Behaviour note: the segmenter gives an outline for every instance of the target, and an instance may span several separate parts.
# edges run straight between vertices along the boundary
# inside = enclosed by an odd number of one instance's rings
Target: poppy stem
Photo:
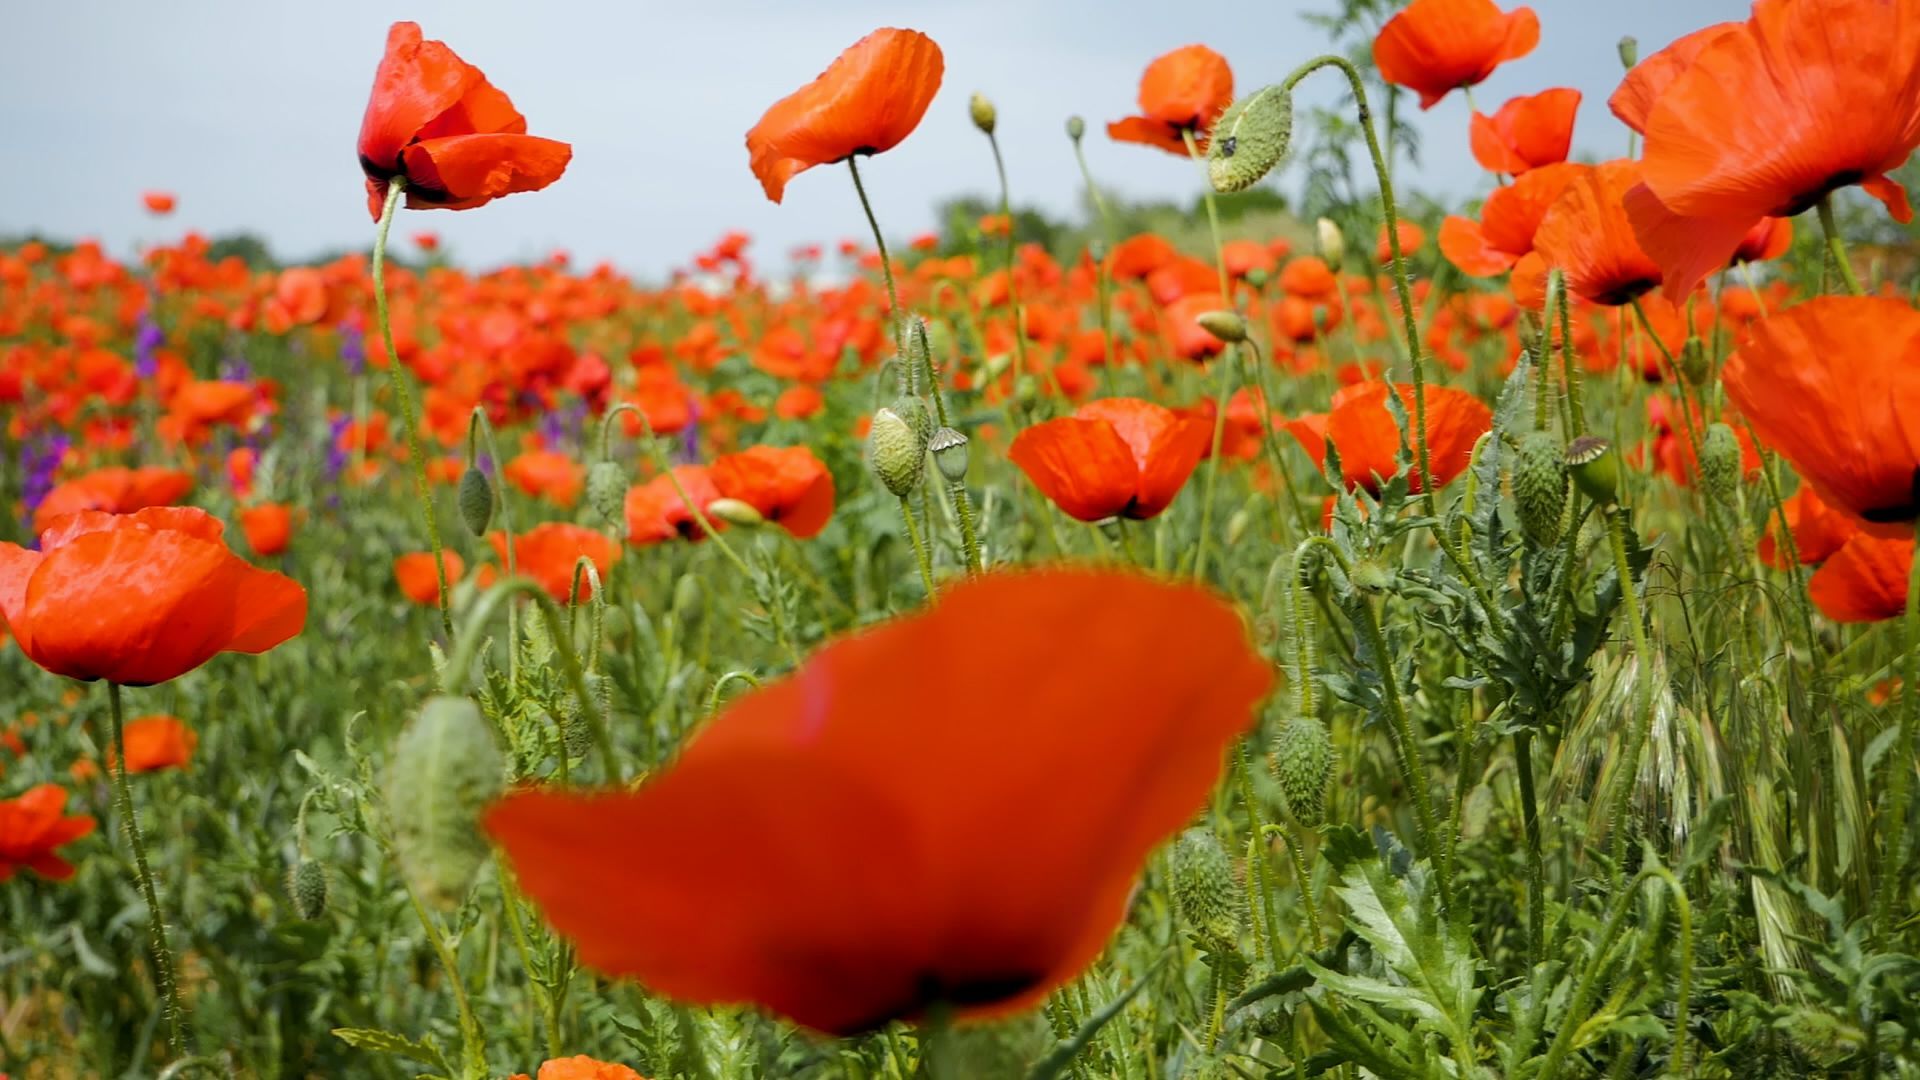
[[[1018,371],[1027,372],[1026,333],[1024,314],[1020,301],[1015,270],[1017,243],[1010,203],[1010,191],[1001,150],[996,137],[991,130],[987,134],[993,156],[1000,189],[1000,215],[1006,228],[1006,267],[1009,304],[1013,310],[1015,355]],[[1059,391],[1057,380],[1049,364],[1049,378],[1054,384],[1055,391]]]
[[[1561,278],[1558,310],[1563,361],[1563,378],[1565,383],[1569,417],[1569,429],[1565,434],[1569,441],[1585,433],[1585,420],[1579,367],[1571,337],[1571,310],[1570,297],[1560,270],[1556,268],[1550,273]]]
[[[1636,659],[1635,686],[1636,714],[1628,734],[1628,743],[1610,813],[1609,836],[1613,880],[1616,885],[1621,881],[1626,853],[1626,821],[1639,769],[1639,761],[1653,722],[1653,681],[1655,677],[1654,657],[1650,649],[1637,588],[1634,581],[1626,547],[1627,511],[1616,503],[1605,509],[1607,530]]]
[[[174,961],[142,831],[139,825],[126,772],[127,758],[124,736],[124,718],[120,684],[107,682],[114,759],[110,773],[116,808],[133,854],[138,888],[148,912],[149,949],[157,990],[168,1025],[168,1045],[173,1052],[186,1050],[186,1022],[177,984]]]
[[[1208,219],[1211,238],[1216,258],[1216,267],[1222,301],[1230,308],[1234,307],[1224,256],[1222,237],[1211,180],[1202,186],[1203,201]],[[1205,173],[1207,164],[1200,153],[1192,129],[1183,128],[1181,134],[1190,159]]]
[[[936,591],[929,555],[925,546],[910,503],[903,495],[899,500],[901,513],[913,550],[929,603],[935,599]]]
[[[1818,219],[1825,235],[1829,252],[1850,294],[1863,297],[1866,293],[1851,264],[1845,242],[1835,218],[1832,201],[1832,193],[1827,193],[1817,204]]]
[[[704,509],[692,499],[660,447],[660,443],[644,410],[634,407],[630,410],[639,418],[645,435],[645,449],[658,471],[665,476],[706,537],[714,543],[748,582],[754,581],[754,573],[715,528]]]
[[[1113,392],[1114,371],[1119,359],[1115,352],[1110,307],[1110,294],[1111,284],[1106,257],[1114,244],[1113,227],[1107,205],[1092,177],[1084,155],[1081,138],[1074,138],[1069,134],[1075,156],[1088,192],[1101,222],[1103,241],[1096,263],[1100,323],[1104,344],[1104,366],[1109,394]]]
[[[515,533],[513,528],[506,498],[506,489],[501,472],[502,466],[491,424],[482,407],[476,406],[470,417],[470,436],[477,430],[485,446],[491,473],[488,479],[494,489],[494,504],[498,508],[504,541],[506,574],[510,577],[517,573]],[[517,609],[508,607],[509,633],[509,677],[514,677],[517,673],[520,642],[517,626]]]
[[[890,320],[893,325],[896,348],[900,348],[901,311],[890,258],[883,235],[863,184],[857,165],[857,155],[851,155],[846,159],[851,173],[855,189],[876,243],[888,296]]]
[[[1228,345],[1220,361],[1220,385],[1216,393],[1215,410],[1201,518],[1199,544],[1193,571],[1193,581],[1204,580],[1211,539],[1211,524],[1216,488],[1220,467],[1226,415],[1235,380],[1234,363],[1237,355],[1232,345]]]
[[[390,181],[381,217],[377,225],[371,267],[376,313],[386,351],[389,380],[397,402],[408,443],[409,458],[415,480],[416,494],[421,505],[436,569],[438,605],[444,634],[450,643],[454,635],[444,551],[438,528],[433,499],[427,476],[407,378],[394,344],[384,277],[385,256],[390,228],[405,187],[405,179],[397,176]]]
[[[1914,769],[1916,728],[1920,726],[1920,547],[1916,548],[1912,559],[1903,625],[1903,650],[1908,660],[1907,671],[1900,692],[1901,719],[1897,741],[1888,758],[1893,774],[1887,803],[1888,823],[1880,877],[1874,903],[1873,925],[1884,931],[1892,930],[1887,921],[1895,910],[1894,901],[1905,894],[1907,832],[1910,814],[1910,794]]]

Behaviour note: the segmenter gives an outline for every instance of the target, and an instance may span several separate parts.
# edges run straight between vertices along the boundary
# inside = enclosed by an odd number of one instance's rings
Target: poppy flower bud
[[[970,116],[975,126],[985,134],[992,135],[996,125],[997,113],[994,104],[980,92],[974,92],[969,103]]]
[[[1699,471],[1701,487],[1714,501],[1725,502],[1732,498],[1738,485],[1742,452],[1737,437],[1731,428],[1722,421],[1709,425],[1702,436],[1699,457],[1700,466]]]
[[[1222,845],[1209,829],[1195,827],[1183,832],[1172,847],[1169,856],[1169,869],[1176,905],[1181,915],[1195,931],[1215,940],[1234,940],[1239,934],[1239,908],[1238,889],[1230,858]]]
[[[1081,140],[1084,135],[1086,126],[1083,118],[1077,115],[1072,115],[1066,122],[1066,130],[1071,140],[1077,142]]]
[[[1564,449],[1554,435],[1544,431],[1531,431],[1520,439],[1511,473],[1511,483],[1520,522],[1527,536],[1542,547],[1553,545],[1560,536],[1561,522],[1569,486]]]
[[[927,436],[891,408],[882,408],[875,413],[872,419],[868,441],[868,463],[874,474],[888,491],[898,497],[905,497],[918,487],[923,475],[928,446]]]
[[[1353,585],[1361,591],[1369,593],[1381,593],[1390,590],[1394,580],[1394,573],[1380,562],[1370,559],[1355,562],[1351,578]]]
[[[626,520],[625,503],[628,487],[625,473],[617,463],[610,461],[600,461],[589,468],[586,486],[589,504],[609,524],[624,530]]]
[[[1247,507],[1243,506],[1235,511],[1228,521],[1225,533],[1225,543],[1230,548],[1234,547],[1242,540],[1253,521],[1253,515]]]
[[[1620,39],[1617,46],[1619,58],[1624,68],[1630,70],[1637,66],[1638,60],[1638,41],[1634,36],[1628,35]]]
[[[1201,328],[1223,343],[1239,343],[1247,340],[1248,330],[1245,319],[1235,311],[1206,311],[1195,318]]]
[[[1281,162],[1289,148],[1293,122],[1291,93],[1281,86],[1270,86],[1232,104],[1216,123],[1209,140],[1207,165],[1210,182],[1217,192],[1236,192],[1246,189],[1264,177]]]
[[[1311,716],[1294,716],[1281,726],[1273,745],[1272,772],[1279,785],[1286,810],[1300,826],[1315,828],[1324,822],[1327,790],[1334,766],[1334,750],[1329,732],[1323,723]]]
[[[921,393],[921,381],[929,370],[930,360],[930,346],[928,326],[925,320],[917,315],[907,320],[900,359],[906,374],[906,389],[911,393]]]
[[[296,917],[304,921],[315,921],[325,914],[329,897],[329,883],[325,865],[315,860],[303,858],[298,860],[289,868],[285,884],[286,892]]]
[[[764,516],[752,505],[742,500],[724,497],[711,501],[705,508],[705,512],[711,517],[730,524],[748,527],[758,526],[764,523]]]
[[[944,427],[935,432],[928,445],[935,463],[943,478],[954,485],[965,481],[969,465],[968,439],[965,434],[951,427]]]
[[[687,621],[697,619],[703,612],[703,591],[699,580],[694,574],[688,573],[681,576],[675,584],[672,601],[672,611],[676,620]]]
[[[1567,448],[1564,459],[1573,480],[1585,494],[1604,507],[1612,505],[1617,498],[1618,484],[1618,459],[1609,440],[1594,436],[1583,436],[1574,440]]]
[[[1331,267],[1336,268],[1343,264],[1345,254],[1344,235],[1339,226],[1329,218],[1321,217],[1316,222],[1317,249],[1321,258]]]
[[[488,858],[488,845],[477,826],[478,815],[503,788],[504,766],[492,729],[476,704],[467,697],[439,696],[429,699],[397,740],[388,768],[385,790],[396,858],[410,887],[422,899],[447,908],[459,902]]]
[[[486,535],[494,508],[494,500],[491,487],[486,477],[478,468],[468,467],[462,475],[457,490],[457,505],[461,518],[471,535],[478,537]]]
[[[1690,335],[1684,343],[1679,359],[1679,366],[1684,377],[1689,384],[1697,386],[1703,384],[1711,373],[1704,343],[1697,335]]]

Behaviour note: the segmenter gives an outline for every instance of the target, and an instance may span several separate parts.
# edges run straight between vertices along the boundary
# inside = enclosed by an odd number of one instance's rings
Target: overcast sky
[[[530,132],[574,143],[569,173],[546,192],[513,196],[476,211],[404,213],[395,234],[433,228],[462,262],[483,267],[567,248],[581,264],[610,260],[627,271],[655,277],[734,227],[752,233],[762,263],[779,262],[792,245],[860,235],[863,224],[844,169],[815,169],[790,183],[782,207],[767,202],[749,171],[742,137],[768,105],[812,78],[843,48],[882,24],[925,30],[945,50],[946,81],[916,135],[863,170],[890,236],[932,227],[932,207],[943,196],[994,189],[986,142],[967,122],[967,97],[979,89],[995,100],[1015,199],[1072,214],[1081,184],[1062,126],[1070,113],[1086,116],[1089,163],[1102,184],[1131,196],[1191,198],[1199,181],[1191,165],[1151,149],[1109,142],[1103,124],[1132,112],[1140,73],[1154,56],[1185,43],[1206,43],[1230,59],[1240,93],[1279,79],[1326,44],[1299,13],[1330,8],[1335,0],[954,0],[917,3],[847,0],[513,3],[508,0],[282,3],[259,0],[77,1],[14,4],[7,16],[11,45],[0,67],[0,120],[10,164],[0,172],[0,232],[100,238],[119,252],[193,228],[212,233],[254,230],[288,257],[367,242],[371,234],[353,145],[388,23],[409,17],[489,74],[529,119]],[[1614,45],[1631,32],[1647,53],[1690,29],[1746,15],[1745,0],[1536,0],[1544,31],[1537,51],[1502,68],[1478,92],[1482,108],[1559,84],[1585,92],[1575,147],[1610,157],[1624,152],[1625,133],[1603,105],[1621,75]],[[1487,187],[1467,148],[1468,107],[1456,94],[1419,118],[1426,154],[1413,182],[1427,190],[1466,196]],[[177,192],[181,209],[165,223],[153,222],[139,204],[146,187]],[[1303,98],[1332,100],[1339,80],[1326,72],[1303,86]]]

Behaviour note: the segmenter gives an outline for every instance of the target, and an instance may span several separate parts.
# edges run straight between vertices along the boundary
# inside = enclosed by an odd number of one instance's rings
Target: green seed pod
[[[1638,41],[1634,36],[1628,35],[1621,38],[1617,44],[1619,58],[1624,68],[1630,70],[1638,64]]]
[[[1688,384],[1695,386],[1703,385],[1711,371],[1704,343],[1697,335],[1689,335],[1683,345],[1679,360],[1679,367]]]
[[[1207,165],[1209,178],[1216,192],[1236,192],[1246,189],[1267,175],[1285,156],[1289,147],[1293,122],[1293,110],[1290,92],[1278,85],[1267,87],[1232,104],[1216,123],[1210,136]]]
[[[1608,440],[1594,436],[1580,436],[1567,447],[1565,461],[1573,480],[1585,494],[1603,507],[1612,505],[1616,501],[1618,490],[1618,458]]]
[[[970,99],[969,108],[971,118],[975,126],[985,134],[992,135],[996,127],[997,113],[994,104],[981,93],[975,92]]]
[[[1742,452],[1737,437],[1726,423],[1716,422],[1708,427],[1701,438],[1699,473],[1701,489],[1713,500],[1724,503],[1731,500],[1738,486]]]
[[[1072,115],[1066,122],[1066,130],[1071,140],[1077,142],[1081,140],[1084,135],[1086,126],[1083,118],[1077,115]]]
[[[586,486],[589,504],[607,524],[624,528],[625,522],[625,503],[628,487],[626,476],[622,468],[613,461],[599,461],[588,470]]]
[[[936,466],[944,479],[953,484],[964,483],[969,467],[968,439],[965,434],[951,427],[943,427],[934,433],[929,443],[929,447]]]
[[[1248,328],[1245,319],[1238,312],[1222,310],[1205,312],[1196,317],[1196,321],[1201,328],[1223,343],[1240,343],[1248,339]]]
[[[754,506],[741,500],[722,497],[709,503],[702,509],[709,517],[726,523],[744,527],[754,527],[764,523],[764,517]]]
[[[286,876],[285,889],[296,917],[304,921],[315,921],[326,913],[329,896],[329,881],[325,865],[315,860],[300,858],[290,867]]]
[[[1324,823],[1327,790],[1334,766],[1334,750],[1329,732],[1323,723],[1311,716],[1294,716],[1284,723],[1275,738],[1273,746],[1272,772],[1279,784],[1285,805],[1294,820],[1304,827],[1312,828]]]
[[[1239,888],[1233,873],[1231,860],[1221,843],[1209,829],[1195,827],[1182,832],[1169,853],[1169,870],[1177,906],[1182,916],[1192,928],[1214,939],[1231,940],[1237,938],[1240,926]]]
[[[484,474],[477,468],[469,467],[462,475],[457,488],[457,502],[459,514],[470,534],[477,537],[484,536],[490,523],[494,507],[494,498],[491,486]]]
[[[504,764],[492,730],[476,704],[467,697],[439,696],[429,699],[396,741],[384,784],[396,858],[409,885],[421,899],[446,908],[459,902],[488,858],[488,845],[478,826],[478,815],[503,788]]]
[[[868,441],[868,463],[875,476],[890,493],[898,497],[905,497],[918,487],[923,477],[929,439],[891,408],[882,408],[873,415]]]
[[[1338,269],[1343,263],[1345,254],[1344,235],[1339,226],[1329,218],[1322,217],[1317,220],[1316,227],[1317,250],[1321,257],[1331,268]]]
[[[915,438],[923,442],[929,442],[936,431],[934,418],[925,401],[920,397],[908,395],[901,395],[888,408],[911,427]]]
[[[1520,522],[1527,536],[1541,547],[1552,546],[1560,537],[1561,521],[1569,490],[1565,451],[1555,436],[1545,431],[1530,431],[1520,439],[1511,473],[1512,488]]]

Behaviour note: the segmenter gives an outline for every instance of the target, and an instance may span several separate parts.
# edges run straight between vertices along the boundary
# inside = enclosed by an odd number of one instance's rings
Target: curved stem
[[[168,1045],[175,1053],[186,1050],[186,1022],[177,984],[174,961],[142,831],[139,825],[126,772],[127,755],[124,738],[124,722],[121,687],[110,681],[107,685],[110,709],[111,734],[114,757],[111,776],[116,812],[121,819],[134,859],[137,885],[148,912],[149,952],[158,994],[168,1025]]]
[[[624,405],[640,419],[646,439],[645,449],[656,468],[669,479],[671,485],[705,535],[749,582],[754,578],[753,572],[714,526],[703,508],[690,497],[659,445],[659,441],[644,410]]]
[[[1094,182],[1084,156],[1081,140],[1072,139],[1074,153],[1091,199],[1101,220],[1104,239],[1101,256],[1096,262],[1100,326],[1103,334],[1104,350],[1103,359],[1110,393],[1113,385],[1113,369],[1119,361],[1115,351],[1110,309],[1110,280],[1105,256],[1114,243],[1112,224],[1105,201]]]
[[[462,1036],[462,1060],[470,1072],[476,1068],[484,1072],[484,1040],[480,1026],[474,1015],[456,957],[436,922],[421,903],[411,887],[403,881],[402,885],[414,911],[445,973],[455,999]]]
[[[861,178],[857,165],[857,155],[851,155],[846,159],[860,203],[865,214],[876,243],[889,301],[889,317],[894,326],[896,341],[898,346],[901,311],[889,254],[883,236]]]
[[[987,134],[992,151],[1000,189],[1000,215],[1006,227],[1006,265],[1008,296],[1014,319],[1014,340],[1016,364],[1022,373],[1027,372],[1026,335],[1023,313],[1019,297],[1015,271],[1017,246],[1010,206],[1010,191],[1001,151],[996,137],[990,130]]]

